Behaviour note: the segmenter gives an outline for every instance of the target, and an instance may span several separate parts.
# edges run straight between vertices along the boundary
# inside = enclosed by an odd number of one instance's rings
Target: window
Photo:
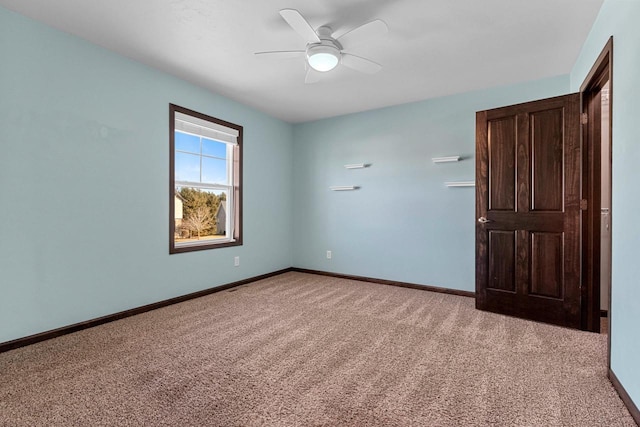
[[[175,253],[239,245],[242,244],[241,232],[242,204],[241,178],[242,158],[242,127],[174,105],[170,103],[170,253]]]

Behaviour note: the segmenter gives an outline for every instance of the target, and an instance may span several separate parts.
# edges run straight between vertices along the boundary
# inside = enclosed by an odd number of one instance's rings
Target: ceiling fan
[[[306,50],[256,52],[255,54],[261,56],[272,56],[281,58],[306,57],[307,71],[305,78],[305,83],[313,83],[319,81],[321,73],[330,71],[340,64],[363,73],[374,74],[381,70],[382,66],[370,60],[344,51],[345,47],[350,48],[373,38],[386,34],[388,30],[387,25],[381,20],[374,20],[357,27],[334,39],[332,29],[327,26],[321,26],[316,31],[296,9],[284,9],[279,12],[283,19],[302,37],[307,41]]]

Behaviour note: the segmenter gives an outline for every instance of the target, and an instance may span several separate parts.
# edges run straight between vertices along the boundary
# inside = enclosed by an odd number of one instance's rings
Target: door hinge
[[[582,124],[588,124],[588,114],[586,113],[581,113],[580,118],[581,125]]]
[[[585,199],[581,199],[580,204],[580,209],[583,210],[587,210],[588,206],[588,201]]]

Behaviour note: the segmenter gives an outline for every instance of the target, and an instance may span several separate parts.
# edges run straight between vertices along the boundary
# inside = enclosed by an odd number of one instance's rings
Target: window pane
[[[175,134],[175,150],[180,151],[185,151],[197,154],[201,153],[200,152],[200,138],[196,136],[176,131]]]
[[[202,182],[211,183],[223,184],[227,184],[227,164],[226,160],[204,157],[202,157]]]
[[[226,149],[227,144],[213,140],[204,138],[202,140],[202,154],[217,157],[222,159],[226,158]]]
[[[175,155],[175,181],[183,181],[200,182],[200,155],[195,155],[177,152]]]
[[[219,190],[209,190],[186,187],[178,187],[175,191],[174,204],[175,220],[175,233],[174,238],[176,243],[189,244],[205,243],[221,239],[227,238],[226,202],[227,198],[226,192]]]

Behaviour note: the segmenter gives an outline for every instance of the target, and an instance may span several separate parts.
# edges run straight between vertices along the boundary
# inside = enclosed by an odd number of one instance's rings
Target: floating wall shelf
[[[445,182],[446,187],[475,187],[475,181],[458,181],[454,182]]]
[[[335,191],[347,191],[356,190],[360,187],[356,186],[332,186],[331,185],[330,190]]]
[[[368,164],[363,163],[360,163],[356,164],[348,164],[343,166],[347,169],[354,169],[365,168],[369,166]]]
[[[432,158],[432,161],[435,163],[441,163],[456,162],[460,161],[460,156],[449,156],[447,157],[436,157]]]

